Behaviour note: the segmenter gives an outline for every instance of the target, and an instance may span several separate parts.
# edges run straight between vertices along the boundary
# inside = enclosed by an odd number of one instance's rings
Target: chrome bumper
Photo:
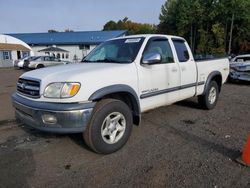
[[[88,103],[84,104],[74,103],[56,103],[40,102],[34,101],[24,98],[19,95],[18,96],[15,92],[12,96],[13,105],[15,109],[16,118],[20,120],[25,124],[39,130],[48,132],[59,133],[78,133],[84,131],[91,117],[92,111],[96,103]],[[48,115],[56,117],[57,122],[53,123],[46,123],[43,118],[44,115]]]

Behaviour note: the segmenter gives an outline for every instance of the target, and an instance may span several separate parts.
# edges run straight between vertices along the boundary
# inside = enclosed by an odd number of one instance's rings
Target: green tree
[[[133,22],[126,17],[125,18],[116,22],[112,20],[109,21],[104,25],[103,30],[128,30],[128,34],[139,34],[156,33],[157,31],[157,26],[155,25],[149,24],[145,24]]]
[[[161,33],[176,34],[182,36],[186,38],[190,44],[192,50],[194,51],[196,44],[197,32],[199,29],[199,25],[201,21],[200,19],[202,14],[204,10],[203,10],[199,0],[167,0],[161,9],[161,13],[159,19],[160,19],[160,23],[158,27],[159,32]]]
[[[112,21],[107,22],[104,26],[103,30],[116,30],[117,29],[117,25],[116,22],[115,22],[111,20]]]
[[[250,1],[248,0],[167,0],[161,9],[161,12],[159,17],[160,23],[158,26],[158,32],[183,36],[189,43],[193,52],[205,54],[213,53],[221,55],[226,52],[237,52],[249,50],[250,36]]]
[[[65,32],[73,32],[75,31],[69,28],[68,28],[63,31]]]
[[[212,53],[215,54],[221,55],[225,54],[225,51],[226,53],[224,46],[225,48],[224,42],[225,42],[224,38],[225,34],[224,27],[219,23],[215,23],[217,24],[213,24],[212,26],[213,40],[214,38],[213,42]]]
[[[53,29],[49,29],[48,32],[49,33],[54,33],[59,31]]]

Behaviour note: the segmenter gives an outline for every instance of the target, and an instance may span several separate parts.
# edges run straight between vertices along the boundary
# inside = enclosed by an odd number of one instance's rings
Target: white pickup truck
[[[24,74],[20,77],[17,83],[17,92],[12,95],[13,105],[15,107],[16,117],[26,124],[39,130],[57,133],[75,133],[82,132],[85,140],[86,144],[96,152],[101,153],[111,153],[121,148],[127,141],[131,133],[133,124],[139,125],[141,114],[146,111],[162,106],[168,105],[191,97],[198,96],[198,101],[204,109],[212,109],[216,104],[223,84],[226,80],[229,73],[229,64],[228,59],[221,59],[195,62],[190,49],[186,41],[182,37],[163,35],[135,35],[110,40],[103,43],[97,47],[79,64],[52,67],[31,71]]]

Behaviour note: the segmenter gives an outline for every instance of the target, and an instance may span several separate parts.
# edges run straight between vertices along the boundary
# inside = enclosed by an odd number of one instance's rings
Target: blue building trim
[[[35,46],[54,45],[79,45],[83,44],[90,45],[96,45],[101,43],[112,38],[119,37],[127,34],[127,30],[113,30],[109,31],[94,31],[72,32],[65,32],[43,33],[21,33],[7,34],[23,41],[31,46]]]

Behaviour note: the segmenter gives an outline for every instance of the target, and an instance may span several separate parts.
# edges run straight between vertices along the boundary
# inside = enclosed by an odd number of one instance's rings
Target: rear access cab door
[[[176,57],[177,61],[179,61],[180,73],[181,78],[180,89],[180,96],[179,100],[185,99],[194,96],[196,92],[197,80],[197,66],[195,62],[191,51],[188,44],[184,39],[178,38],[172,38],[172,41],[174,45],[174,48],[176,52]],[[203,83],[197,83],[200,84],[205,84]]]

